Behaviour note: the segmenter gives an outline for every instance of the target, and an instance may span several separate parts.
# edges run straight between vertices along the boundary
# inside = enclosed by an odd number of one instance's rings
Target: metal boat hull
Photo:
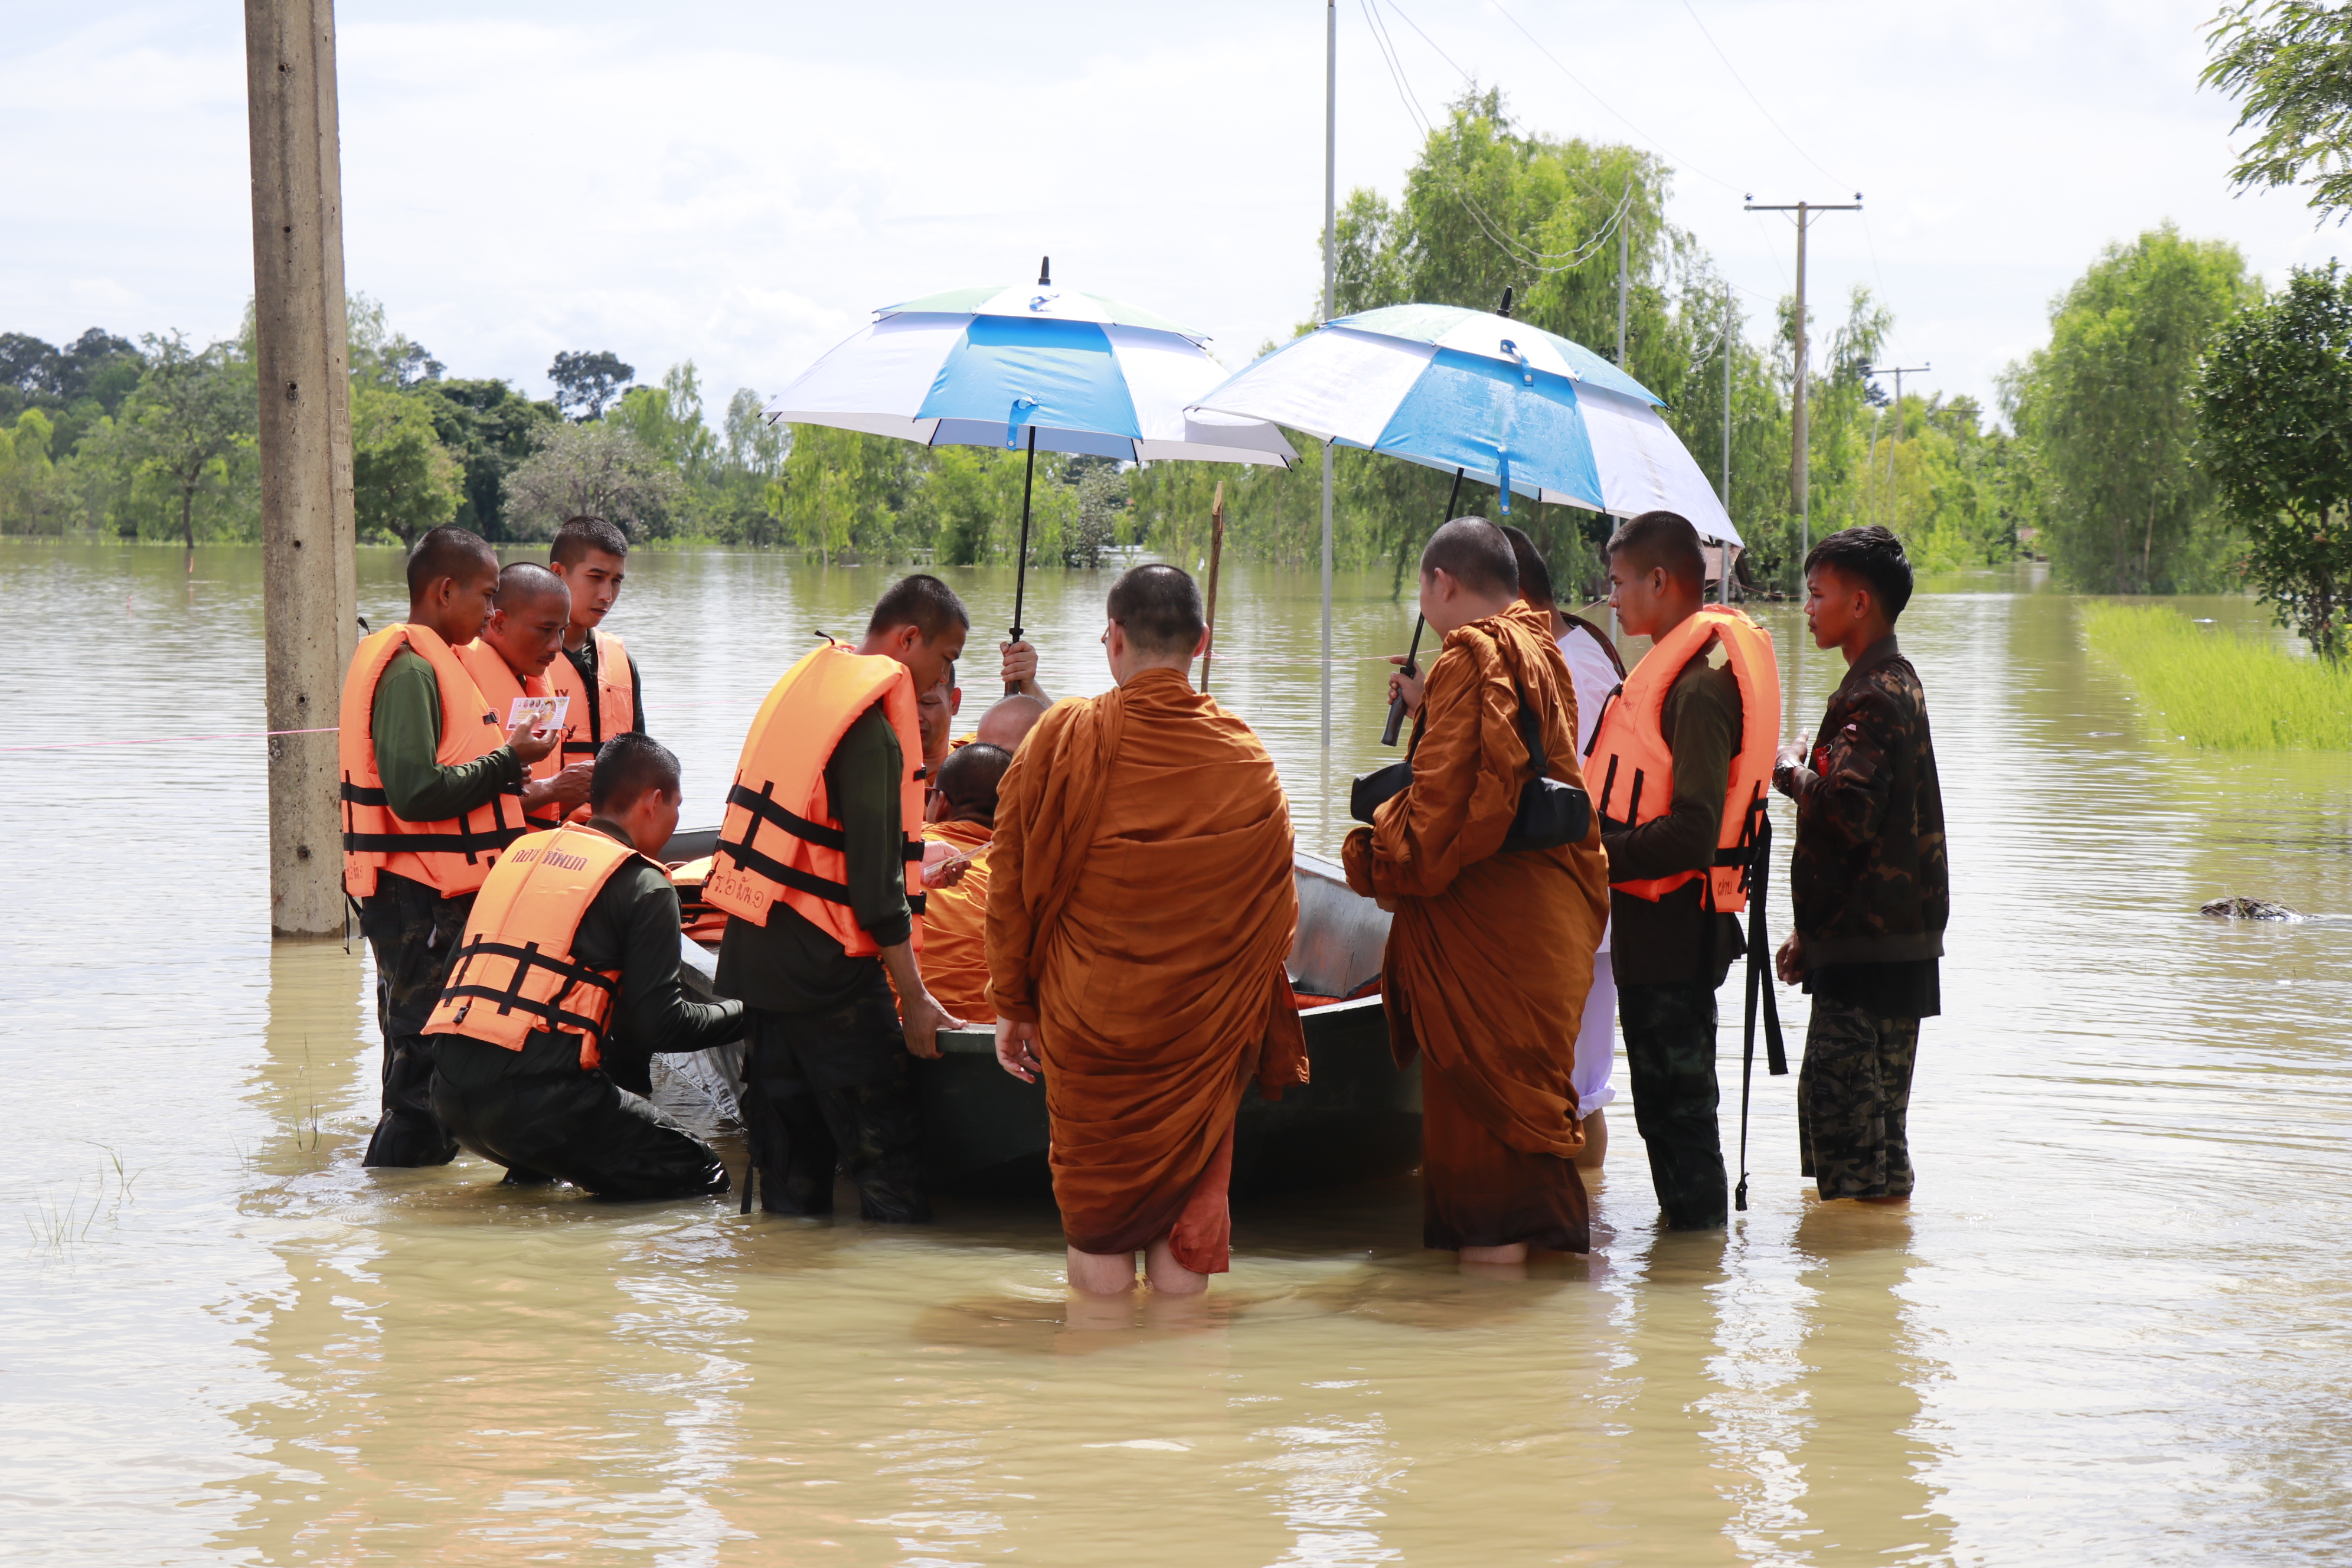
[[[1245,1092],[1237,1124],[1234,1192],[1245,1195],[1348,1182],[1407,1169],[1420,1155],[1421,1108],[1418,1062],[1402,1070],[1393,1062],[1381,1000],[1375,995],[1302,1011],[1311,1080],[1269,1101],[1252,1088]],[[992,1031],[967,1030],[941,1034],[940,1058],[915,1062],[914,1080],[924,1119],[928,1173],[932,1183],[993,1187],[1043,1187],[1049,1133],[1043,1083],[1025,1084],[1004,1072],[995,1059]],[[1378,977],[1390,917],[1348,889],[1338,865],[1301,853],[1294,868],[1301,900],[1300,931],[1287,967],[1302,993],[1343,996]],[[740,1041],[692,1056],[656,1057],[656,1072],[731,1118],[740,1115],[743,1047]],[[688,993],[710,1000],[715,961],[709,950],[682,938],[683,971]],[[674,839],[667,857],[681,860],[709,853],[712,830]]]

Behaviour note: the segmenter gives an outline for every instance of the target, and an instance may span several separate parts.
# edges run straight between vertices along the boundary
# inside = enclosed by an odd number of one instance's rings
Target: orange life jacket
[[[596,679],[591,692],[567,653],[560,653],[546,673],[553,694],[571,697],[567,716],[572,733],[558,748],[562,763],[593,759],[604,741],[630,730],[635,721],[635,699],[628,656],[619,637],[593,628],[587,634],[595,651]]]
[[[579,925],[598,893],[618,869],[635,859],[659,866],[597,829],[567,824],[519,839],[490,872],[474,905],[443,991],[425,1028],[426,1034],[458,1034],[519,1052],[533,1032],[547,1031],[578,1035],[582,1069],[594,1069],[620,989],[622,972],[588,969],[572,955]]]
[[[1741,741],[1730,767],[1715,860],[1708,876],[1712,909],[1736,914],[1746,908],[1756,826],[1768,800],[1780,727],[1781,696],[1770,636],[1741,610],[1717,605],[1704,607],[1659,640],[1611,696],[1594,732],[1583,772],[1598,813],[1610,831],[1620,831],[1668,815],[1673,798],[1673,757],[1663,731],[1664,705],[1678,676],[1712,639],[1720,638],[1738,688],[1742,709]],[[1699,877],[1691,869],[1659,879],[1612,882],[1612,889],[1654,901]]]
[[[899,744],[905,772],[900,783],[902,851],[916,952],[921,951],[923,897],[920,875],[924,761],[912,676],[906,667],[885,656],[858,656],[845,644],[830,641],[798,661],[772,689],[749,731],[731,788],[704,896],[711,906],[762,927],[779,900],[834,938],[851,957],[874,956],[880,949],[851,911],[844,827],[827,798],[824,770],[850,724],[879,700]]]
[[[516,697],[547,697],[554,694],[545,675],[520,679],[496,648],[478,638],[453,650],[505,725]],[[563,765],[559,750],[529,765],[527,777],[542,782],[553,778]],[[526,815],[526,820],[536,827],[552,827],[562,817],[561,808],[550,804]]]
[[[358,899],[374,895],[380,869],[433,887],[444,899],[478,890],[499,853],[527,830],[519,795],[507,790],[457,819],[411,823],[390,811],[377,762],[372,729],[373,702],[382,674],[403,647],[412,648],[432,664],[441,700],[440,740],[435,761],[444,768],[472,762],[505,743],[504,711],[494,710],[465,665],[438,636],[426,628],[399,623],[360,641],[341,691],[338,743],[346,891]]]

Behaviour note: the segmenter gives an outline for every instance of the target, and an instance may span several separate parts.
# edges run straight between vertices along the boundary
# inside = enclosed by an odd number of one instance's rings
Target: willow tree
[[[2260,296],[2237,249],[2227,242],[2187,240],[2169,224],[2112,247],[2052,305],[2050,344],[2010,370],[2009,407],[2019,435],[2033,446],[2044,489],[2042,525],[2058,574],[2078,587],[2098,592],[2171,592],[2208,585],[2217,566],[2210,482],[2195,460],[2199,431],[2195,398],[2200,358],[2216,329],[2232,311]]]
[[[2280,296],[2240,312],[2218,331],[2207,353],[2200,390],[2204,461],[2225,509],[2247,530],[2246,575],[2278,615],[2330,663],[2344,658],[2347,638],[2347,595],[2352,595],[2352,283],[2332,261],[2325,269],[2295,270]]]

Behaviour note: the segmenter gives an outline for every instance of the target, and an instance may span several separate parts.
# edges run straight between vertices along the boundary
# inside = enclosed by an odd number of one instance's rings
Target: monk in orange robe
[[[978,1026],[993,1020],[984,943],[990,851],[1002,776],[1013,761],[1009,752],[980,742],[955,749],[942,764],[924,829],[926,889],[924,978],[933,996],[954,1016]]]
[[[1019,1079],[1046,1078],[1054,1186],[1065,1225],[1070,1285],[1105,1297],[1132,1289],[1139,1249],[1156,1291],[1190,1295],[1229,1267],[1228,1189],[1236,1110],[1252,1077],[1269,1098],[1304,1079],[1304,1043],[1284,965],[1297,925],[1291,822],[1273,763],[1247,725],[1192,688],[1188,668],[1206,640],[1199,589],[1181,570],[1156,563],[1129,571],[1110,592],[1105,644],[1118,688],[1097,698],[1056,703],[1024,742],[1002,784],[992,847],[986,943],[1000,1061]]]
[[[1349,886],[1394,911],[1382,976],[1391,1041],[1401,1065],[1418,1053],[1423,1064],[1424,1244],[1475,1262],[1522,1262],[1531,1247],[1581,1253],[1589,1248],[1589,1203],[1573,1161],[1583,1146],[1572,1074],[1575,1041],[1608,905],[1607,872],[1596,820],[1581,843],[1547,849],[1504,849],[1533,761],[1517,720],[1522,697],[1538,720],[1549,777],[1580,786],[1572,682],[1542,613],[1519,601],[1516,557],[1501,531],[1480,518],[1454,519],[1435,534],[1421,559],[1422,612],[1444,643],[1424,680],[1396,683],[1416,712],[1410,784],[1349,836],[1343,853]]]

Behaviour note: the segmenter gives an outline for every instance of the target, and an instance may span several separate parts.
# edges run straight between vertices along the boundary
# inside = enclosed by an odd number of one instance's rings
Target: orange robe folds
[[[979,849],[958,883],[928,892],[924,915],[925,948],[919,963],[924,982],[932,997],[951,1016],[979,1026],[992,1022],[995,1014],[987,994],[989,978],[984,948],[984,928],[989,880],[991,828],[976,823],[960,821],[925,825],[923,839],[948,845],[958,854]]]
[[[1394,1048],[1402,1064],[1418,1050],[1423,1064],[1425,1244],[1445,1249],[1519,1242],[1579,1252],[1589,1247],[1589,1203],[1572,1161],[1583,1145],[1571,1076],[1575,1040],[1608,908],[1607,869],[1596,824],[1582,844],[1541,851],[1500,851],[1532,763],[1517,724],[1515,677],[1540,718],[1550,777],[1580,785],[1573,688],[1544,615],[1523,605],[1450,632],[1433,665],[1414,733],[1413,782],[1348,837],[1344,857],[1350,888],[1393,900],[1395,911],[1383,966],[1383,988]]]
[[[1252,1075],[1269,1098],[1305,1078],[1303,1037],[1284,967],[1297,924],[1291,821],[1274,766],[1254,732],[1173,670],[1149,668],[1101,698],[1056,703],[1028,736],[1000,785],[987,917],[987,952],[996,1015],[1036,1023],[1051,1123],[1053,1183],[1070,1245],[1091,1254],[1128,1254],[1167,1234],[1178,1262],[1200,1273],[1228,1268],[1230,1224],[1225,1199],[1235,1113]]]

